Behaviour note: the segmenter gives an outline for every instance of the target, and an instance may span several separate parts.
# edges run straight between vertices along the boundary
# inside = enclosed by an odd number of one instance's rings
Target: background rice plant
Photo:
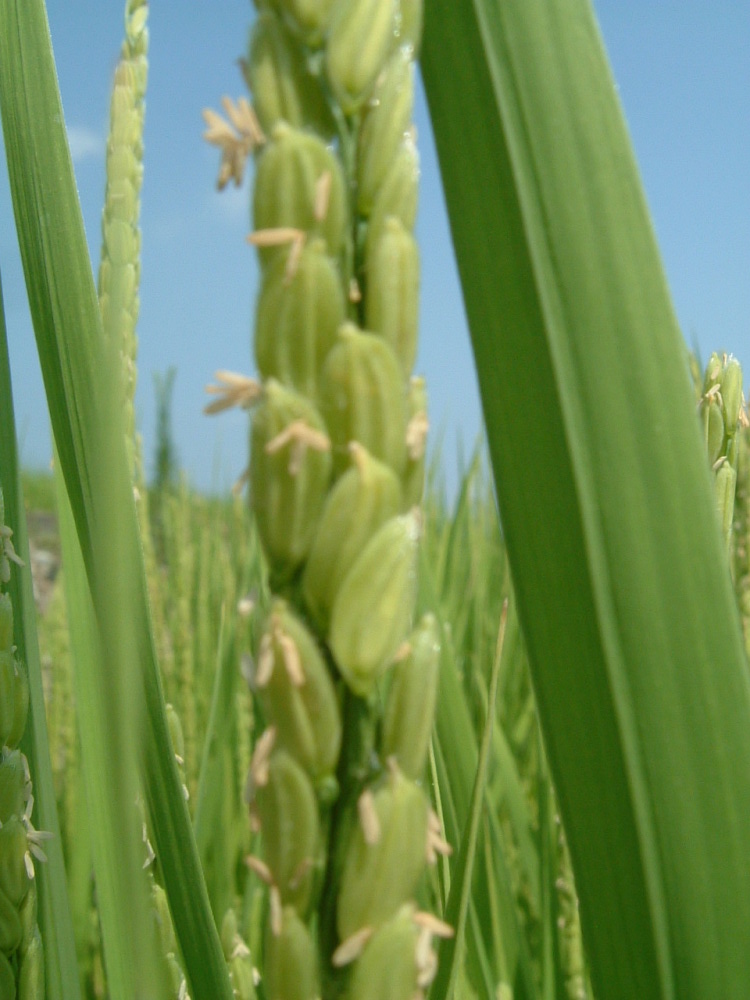
[[[428,891],[466,929],[457,948],[446,949],[431,996],[574,997],[649,997],[745,997],[750,977],[748,868],[750,853],[750,703],[739,619],[717,522],[684,356],[618,107],[590,8],[577,0],[452,4],[428,2],[423,64],[480,378],[502,535],[481,453],[466,468],[457,504],[449,505],[435,470],[428,490],[420,604],[438,614],[444,639],[439,708],[431,761],[434,799],[456,851]],[[254,618],[236,613],[243,597],[264,606],[264,567],[244,506],[201,500],[179,484],[159,495],[159,554],[145,576],[122,429],[111,389],[117,362],[105,349],[78,212],[42,4],[0,0],[0,95],[17,225],[65,491],[57,492],[61,531],[68,539],[66,610],[58,593],[40,629],[54,691],[48,715],[56,755],[48,766],[29,577],[22,577],[25,657],[32,680],[33,745],[30,749],[40,827],[57,832],[43,879],[41,923],[47,949],[48,996],[85,995],[169,996],[149,964],[147,900],[134,894],[143,846],[132,808],[136,774],[142,774],[149,821],[192,997],[231,996],[227,952],[216,933],[231,908],[257,965],[265,916],[257,882],[241,861],[253,844],[241,798],[253,729],[253,708],[238,673],[239,656],[253,647]],[[26,557],[7,362],[0,366],[3,488],[20,551]],[[747,507],[741,471],[734,556],[741,609],[746,587]],[[184,739],[184,771],[175,763],[162,692],[176,709]],[[86,821],[91,815],[121,819],[125,841]],[[86,628],[65,631],[75,600]],[[89,854],[93,857],[98,911],[94,915]],[[456,130],[471,106],[477,127]],[[99,923],[107,957],[106,988],[102,976]]]

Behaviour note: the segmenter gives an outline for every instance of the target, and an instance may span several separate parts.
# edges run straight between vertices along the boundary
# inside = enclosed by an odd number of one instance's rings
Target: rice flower
[[[248,795],[263,851],[247,863],[268,887],[269,913],[263,969],[266,995],[273,1000],[308,1000],[346,992],[353,997],[418,997],[437,969],[431,936],[452,930],[415,904],[428,865],[448,848],[421,784],[435,712],[441,632],[431,617],[415,623],[427,411],[425,384],[411,373],[417,353],[419,260],[414,234],[418,195],[419,163],[412,121],[414,60],[422,24],[422,0],[277,0],[260,6],[243,70],[264,138],[258,143],[250,241],[258,250],[262,278],[256,317],[254,352],[263,386],[253,397],[249,493],[268,567],[272,604],[251,659],[250,682],[267,727],[255,746]]]

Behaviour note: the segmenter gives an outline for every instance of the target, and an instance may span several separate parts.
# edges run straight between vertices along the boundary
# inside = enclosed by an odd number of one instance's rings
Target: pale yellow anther
[[[409,457],[412,461],[416,461],[422,458],[425,452],[426,442],[429,429],[429,423],[427,415],[425,411],[418,411],[408,422],[406,433],[406,444]]]
[[[289,284],[296,273],[301,255],[306,239],[306,233],[302,230],[292,227],[276,227],[257,230],[247,236],[247,242],[258,248],[267,248],[280,247],[290,245],[290,251],[285,268],[284,277],[284,284]]]
[[[362,477],[368,476],[368,456],[367,451],[358,441],[350,441],[347,446],[348,451],[353,463],[356,467]]]
[[[330,441],[327,436],[311,427],[303,420],[295,420],[266,444],[265,449],[268,454],[274,454],[290,444],[290,460],[288,468],[289,474],[293,476],[299,472],[307,448],[323,452],[330,450]]]
[[[283,246],[304,240],[305,235],[304,231],[291,227],[279,227],[273,228],[257,230],[249,234],[247,238],[247,242],[256,247],[262,248]]]
[[[428,814],[428,821],[426,839],[426,857],[428,864],[433,865],[437,863],[438,856],[450,856],[452,853],[452,846],[443,838],[440,820],[436,813],[431,809]]]
[[[236,936],[230,957],[231,959],[238,958],[245,958],[250,957],[251,953],[249,948],[239,935]]]
[[[29,838],[29,849],[34,856],[39,861],[47,861],[47,856],[39,845],[38,841]],[[40,837],[44,840],[49,840],[52,834],[41,830],[35,830],[36,837]]]
[[[249,855],[245,857],[245,863],[267,886],[273,886],[273,876],[267,864],[261,859],[253,855]]]
[[[206,393],[218,396],[218,399],[204,407],[204,414],[212,415],[234,407],[238,407],[246,409],[253,405],[260,397],[262,389],[258,381],[242,374],[229,371],[222,370],[214,373],[217,384],[210,384],[205,388]]]
[[[374,803],[374,797],[371,791],[367,788],[360,796],[357,803],[357,807],[360,824],[362,828],[364,839],[367,844],[371,846],[377,844],[380,839],[381,833],[380,825]]]
[[[428,930],[422,929],[418,936],[415,951],[415,964],[417,968],[417,983],[420,988],[427,988],[434,979],[437,969],[437,956],[432,946],[432,936]]]
[[[12,530],[6,525],[0,525],[0,551],[8,561],[13,563],[20,567],[24,567],[24,563],[16,553],[12,541]]]
[[[413,914],[412,920],[417,926],[426,931],[433,936],[443,938],[452,938],[455,932],[453,927],[427,911],[419,911]]]
[[[298,649],[296,645],[291,637],[279,631],[278,636],[278,641],[281,648],[282,655],[287,673],[292,684],[297,687],[303,686],[305,682],[305,675]]]
[[[270,924],[272,932],[277,938],[280,935],[283,927],[283,922],[282,903],[280,893],[277,886],[272,885],[269,893],[270,913]]]
[[[723,406],[720,383],[716,382],[706,391],[699,402],[699,406],[703,403],[707,403],[716,402],[718,406]]]
[[[325,171],[317,180],[315,186],[313,209],[313,214],[316,221],[321,222],[325,220],[328,211],[332,180],[332,175],[330,171]]]
[[[225,145],[222,151],[222,158],[217,179],[217,187],[219,191],[223,190],[232,179],[237,187],[241,185],[248,153],[240,141],[234,141],[230,144]]]
[[[207,129],[203,136],[204,140],[213,145],[222,146],[228,142],[236,140],[236,135],[228,123],[216,112],[211,109],[205,108],[202,113]]]
[[[288,471],[291,476],[296,476],[300,471],[304,457],[305,451],[305,445],[301,442],[297,441],[293,446],[290,453],[290,461],[288,467]]]
[[[248,156],[264,138],[253,109],[243,97],[235,106],[228,97],[224,97],[221,102],[230,120],[231,125],[212,109],[204,109],[203,117],[208,129],[204,132],[204,140],[220,148],[222,156],[217,183],[219,190],[223,189],[231,179],[237,186],[241,185]]]
[[[265,786],[269,779],[269,766],[271,754],[276,740],[276,728],[272,726],[265,730],[258,740],[251,761],[250,773],[253,785],[256,788]]]
[[[41,843],[46,840],[52,839],[53,835],[51,832],[35,830],[27,819],[25,823],[27,830],[27,840],[30,853],[40,862],[47,862],[47,856],[41,847]],[[29,800],[33,809],[33,796]]]
[[[437,863],[438,856],[450,856],[453,850],[451,845],[444,839],[440,836],[432,833],[427,833],[426,854],[427,863],[433,865]]]
[[[394,755],[389,755],[386,759],[385,763],[389,773],[388,776],[392,784],[396,784],[401,776],[401,772],[398,763],[397,757]]]
[[[362,953],[365,946],[373,934],[373,928],[369,927],[364,927],[353,934],[339,945],[332,955],[331,964],[337,968],[343,967],[358,958]]]
[[[274,657],[272,640],[270,634],[264,634],[261,641],[258,657],[257,667],[254,677],[254,684],[256,688],[263,688],[269,681],[272,675],[274,666]]]
[[[251,387],[257,389],[258,385],[257,381],[241,373],[234,372],[229,370],[218,370],[215,374],[215,378],[222,383],[229,387],[249,389]]]
[[[250,138],[255,146],[262,144],[265,140],[265,136],[253,108],[245,97],[240,97],[235,105],[229,97],[225,95],[222,99],[222,105],[231,123],[240,135]]]
[[[284,275],[284,284],[289,285],[297,272],[301,256],[305,243],[305,236],[302,234],[292,242],[290,252],[286,263]]]
[[[145,821],[142,824],[142,841],[145,848],[145,858],[142,865],[142,869],[145,870],[149,868],[155,860],[156,856],[148,835],[148,830]]]
[[[350,302],[354,304],[361,302],[362,298],[361,290],[358,282],[356,278],[352,277],[349,283],[348,297]]]

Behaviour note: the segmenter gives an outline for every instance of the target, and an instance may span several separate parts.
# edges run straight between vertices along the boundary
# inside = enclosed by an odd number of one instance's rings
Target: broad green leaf
[[[0,282],[0,484],[2,488],[7,521],[13,528],[15,549],[25,563],[25,568],[12,574],[9,586],[16,625],[16,639],[19,655],[26,667],[30,691],[29,717],[22,748],[28,759],[32,777],[35,807],[32,819],[37,828],[53,835],[44,847],[48,862],[35,865],[39,889],[39,909],[38,920],[44,944],[47,997],[51,1000],[79,1000],[80,992],[75,945],[49,751],[41,673],[26,521],[20,481],[13,402],[2,294]]]
[[[680,336],[617,96],[588,0],[430,0],[426,7],[422,65],[473,343],[500,510],[550,763],[572,853],[596,998],[746,998],[750,976],[750,690],[727,564],[722,549]]]
[[[117,398],[117,360],[104,341],[66,137],[44,6],[41,0],[0,0],[0,101],[17,231],[56,447],[74,519],[98,627],[107,655],[112,689],[107,692],[110,705],[120,695],[122,708],[143,702],[145,714],[144,725],[131,732],[132,717],[111,715],[112,737],[125,754],[117,755],[120,774],[127,785],[130,747],[137,745],[143,761],[145,791],[158,856],[194,998],[231,998],[231,989],[218,936],[212,918],[170,741],[150,627],[140,543]],[[123,969],[123,976],[139,972],[135,955],[131,970]],[[134,928],[134,936],[147,927]]]

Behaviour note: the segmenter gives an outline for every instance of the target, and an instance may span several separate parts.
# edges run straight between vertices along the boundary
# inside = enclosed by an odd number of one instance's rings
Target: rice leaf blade
[[[33,818],[37,828],[53,834],[45,848],[47,862],[36,867],[39,890],[39,927],[44,940],[46,984],[48,1000],[80,1000],[80,991],[75,944],[53,780],[45,713],[27,530],[19,470],[13,401],[2,293],[2,285],[0,280],[0,483],[2,487],[7,521],[13,526],[15,548],[27,568],[12,575],[9,588],[18,627],[16,637],[19,655],[27,670],[30,692],[27,730],[22,746],[32,773],[36,808]]]
[[[489,694],[490,709],[487,713],[485,727],[480,746],[471,798],[470,812],[453,873],[451,890],[446,909],[446,919],[455,928],[455,936],[442,941],[437,975],[431,991],[432,1000],[442,1000],[454,994],[460,960],[464,947],[467,923],[470,918],[471,897],[474,866],[480,835],[482,815],[485,807],[485,791],[488,764],[491,752],[495,702],[499,672],[505,618],[503,618],[497,652],[492,671]]]
[[[422,64],[472,338],[499,504],[547,749],[571,849],[595,994],[599,998],[745,996],[750,975],[750,692],[726,560],[723,555],[680,337],[615,90],[590,4],[582,0],[475,0],[467,5],[436,0],[427,7]]]

